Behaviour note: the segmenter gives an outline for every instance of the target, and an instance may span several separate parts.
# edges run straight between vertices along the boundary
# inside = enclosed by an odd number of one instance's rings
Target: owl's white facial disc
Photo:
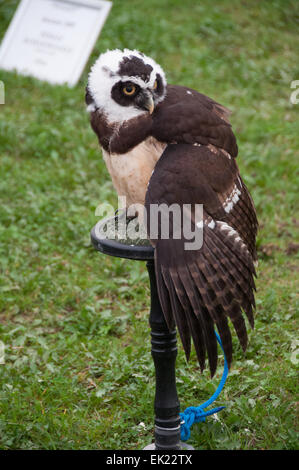
[[[166,80],[164,72],[160,66],[152,59],[135,50],[130,50],[126,49],[123,51],[117,49],[101,54],[91,69],[89,75],[87,88],[93,101],[87,107],[87,111],[93,112],[97,109],[104,113],[108,121],[119,123],[133,118],[148,112],[145,105],[145,100],[153,100],[154,106],[163,100],[166,94]]]

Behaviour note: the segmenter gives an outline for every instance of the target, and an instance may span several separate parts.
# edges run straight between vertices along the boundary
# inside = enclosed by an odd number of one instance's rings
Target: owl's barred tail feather
[[[200,249],[187,251],[183,248],[186,240],[171,239],[165,240],[161,239],[156,241],[155,258],[155,263],[158,291],[161,304],[168,325],[171,329],[176,323],[188,360],[190,355],[192,337],[201,371],[205,366],[206,352],[212,377],[217,369],[217,343],[214,331],[214,325],[218,329],[229,367],[232,361],[232,340],[228,322],[229,317],[234,327],[244,352],[247,345],[247,331],[242,311],[244,311],[252,328],[254,324],[253,314],[255,285],[254,281],[255,271],[252,257],[237,232],[224,222],[216,221],[213,229],[204,223],[203,244]]]

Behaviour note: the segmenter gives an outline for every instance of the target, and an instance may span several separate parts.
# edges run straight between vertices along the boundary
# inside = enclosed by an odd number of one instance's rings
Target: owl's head
[[[155,61],[136,50],[132,50],[126,49],[123,51],[117,49],[101,54],[91,69],[88,79],[87,90],[87,110],[92,112],[98,109],[104,114],[109,122],[122,122],[133,118],[145,113],[152,113],[156,105],[163,100],[166,94],[166,80],[165,75],[162,69]]]

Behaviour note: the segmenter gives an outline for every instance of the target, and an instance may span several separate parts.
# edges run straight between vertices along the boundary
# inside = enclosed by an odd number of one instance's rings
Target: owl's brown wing
[[[241,180],[235,160],[219,149],[187,144],[168,145],[156,166],[149,183],[146,195],[145,207],[147,214],[147,229],[148,235],[155,249],[155,265],[159,296],[164,314],[169,328],[177,325],[187,357],[189,357],[192,337],[201,369],[205,367],[205,357],[207,352],[211,374],[214,375],[217,365],[217,344],[214,332],[214,325],[218,329],[229,366],[232,360],[232,341],[228,321],[230,317],[243,349],[247,347],[247,336],[246,327],[242,310],[253,327],[254,291],[254,274],[255,240],[257,227],[255,211],[248,193]],[[149,216],[152,206],[164,204],[168,207],[175,203],[182,209],[184,205],[192,205],[187,218],[193,231],[203,229],[203,243],[200,248],[188,250],[185,245],[191,241],[183,233],[183,216],[179,222],[170,216],[170,239],[163,239],[161,229],[162,219],[159,220],[157,235],[153,229],[154,221]],[[203,218],[199,221],[194,208],[195,204],[203,204]],[[177,229],[181,228],[181,237],[177,238]]]
[[[205,145],[211,144],[226,151],[233,157],[237,156],[238,150],[236,139],[228,119],[229,111],[221,105],[214,101],[210,98],[192,89],[186,87],[175,85],[168,85],[166,97],[156,108],[153,115],[152,135],[160,141],[170,143],[187,143],[192,144],[197,143]]]

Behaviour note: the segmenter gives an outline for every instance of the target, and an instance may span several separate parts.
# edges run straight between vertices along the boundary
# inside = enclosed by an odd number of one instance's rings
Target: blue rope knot
[[[194,422],[196,423],[201,422],[205,422],[205,418],[220,411],[226,407],[222,406],[206,411],[204,410],[214,402],[221,392],[224,386],[228,373],[228,366],[222,345],[220,338],[216,331],[215,332],[216,338],[223,352],[224,356],[224,369],[222,377],[217,389],[210,399],[201,405],[197,407],[191,406],[187,408],[184,412],[180,413],[181,419],[181,440],[184,441],[188,440],[190,437],[190,429]]]
[[[182,419],[181,424],[181,440],[185,441],[190,438],[190,429],[194,423],[205,422],[205,418],[220,411],[226,407],[222,406],[205,411],[202,407],[202,405],[196,407],[190,406],[183,413],[179,413]]]

